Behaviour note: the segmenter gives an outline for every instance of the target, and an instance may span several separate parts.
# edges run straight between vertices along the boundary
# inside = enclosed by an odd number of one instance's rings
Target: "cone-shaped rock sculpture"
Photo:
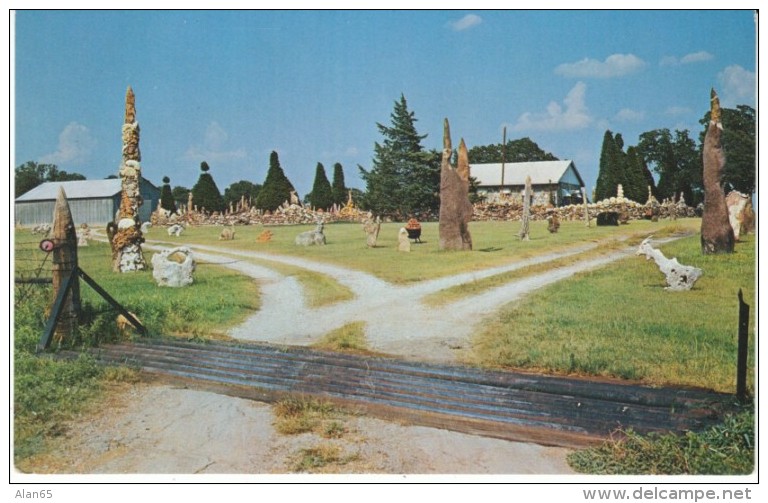
[[[711,116],[704,140],[703,151],[703,164],[704,206],[701,228],[701,245],[703,254],[732,253],[734,249],[735,236],[729,220],[729,215],[725,197],[721,184],[725,160],[721,142],[722,129],[719,99],[714,89],[711,90]]]
[[[141,158],[139,146],[140,127],[136,120],[135,95],[129,85],[126,94],[124,124],[122,128],[122,161],[119,172],[122,183],[121,203],[116,223],[117,229],[111,241],[113,252],[113,269],[117,272],[131,272],[147,269],[141,246],[144,241],[140,225],[139,208],[143,202],[140,192],[141,168],[140,164]]]
[[[441,170],[439,229],[439,250],[472,250],[472,242],[469,225],[473,212],[473,207],[469,200],[469,181],[470,171],[467,148],[462,138],[458,151],[457,167],[453,168],[450,162],[452,154],[452,147],[448,119],[445,119],[444,124],[443,146]]]
[[[57,244],[52,251],[52,275],[54,298],[64,286],[65,280],[72,274],[76,274],[75,269],[77,265],[77,235],[69,204],[64,189],[59,187],[57,198],[54,208],[52,231],[52,241]],[[80,291],[77,275],[74,276],[72,285],[64,300],[58,322],[54,332],[54,339],[59,342],[65,337],[71,335],[78,322],[78,318],[81,307]]]

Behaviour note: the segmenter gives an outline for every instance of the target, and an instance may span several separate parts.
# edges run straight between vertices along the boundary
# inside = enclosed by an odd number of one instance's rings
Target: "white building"
[[[551,204],[558,206],[581,202],[581,188],[585,184],[572,160],[559,160],[557,161],[540,161],[513,163],[471,164],[470,169],[470,175],[478,180],[479,184],[478,193],[485,198],[485,202],[522,202],[526,178],[530,176],[534,195],[532,204],[537,205]]]

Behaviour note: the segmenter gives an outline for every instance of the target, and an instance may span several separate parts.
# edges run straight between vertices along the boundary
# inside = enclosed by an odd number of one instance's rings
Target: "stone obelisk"
[[[122,160],[119,172],[122,187],[121,202],[116,221],[117,230],[112,239],[112,244],[114,260],[113,269],[117,272],[129,272],[145,270],[147,268],[141,247],[144,240],[140,227],[139,208],[143,203],[140,191],[141,171],[141,156],[139,145],[140,128],[136,120],[135,97],[130,85],[126,93],[124,123],[122,127]]]
[[[711,90],[711,116],[705,136],[703,147],[704,212],[702,216],[701,233],[701,246],[703,254],[732,253],[734,249],[735,236],[729,220],[729,216],[724,193],[721,184],[724,167],[726,162],[721,142],[722,129],[719,99],[714,89]]]
[[[469,199],[469,183],[470,171],[467,149],[463,139],[461,139],[458,152],[456,169],[451,165],[452,147],[448,118],[444,122],[443,147],[441,169],[439,226],[439,250],[472,250],[472,239],[469,230],[469,226],[473,213],[473,207]]]

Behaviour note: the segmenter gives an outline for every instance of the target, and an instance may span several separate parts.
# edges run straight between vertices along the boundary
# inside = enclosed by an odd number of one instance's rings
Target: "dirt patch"
[[[159,384],[139,383],[115,387],[97,414],[67,426],[68,435],[50,452],[44,456],[27,460],[19,469],[26,472],[57,474],[276,474],[299,473],[387,474],[574,474],[566,462],[567,449],[492,439],[432,428],[399,424],[345,413],[336,428],[337,433],[330,436],[314,433],[284,435],[276,432],[273,405],[208,392]]]

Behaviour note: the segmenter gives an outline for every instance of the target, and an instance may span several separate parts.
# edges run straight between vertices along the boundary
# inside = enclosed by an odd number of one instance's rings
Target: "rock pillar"
[[[141,174],[139,140],[140,132],[139,125],[136,120],[135,99],[134,93],[129,85],[126,94],[124,123],[122,129],[122,161],[119,172],[122,184],[121,202],[117,218],[117,230],[112,238],[111,244],[113,251],[113,269],[117,272],[133,272],[147,269],[141,246],[144,241],[140,225],[139,208],[143,202],[140,191]]]
[[[729,220],[729,215],[725,197],[721,184],[722,175],[725,164],[725,158],[721,144],[722,126],[720,119],[720,110],[719,99],[713,88],[711,92],[711,116],[704,140],[703,153],[704,208],[702,217],[701,232],[701,245],[703,254],[732,253],[734,249],[735,236]]]
[[[439,227],[439,250],[472,250],[472,241],[469,226],[473,212],[473,207],[469,200],[469,179],[470,171],[466,146],[463,139],[460,142],[456,169],[451,165],[452,147],[448,119],[444,119],[443,147],[441,169]]]

